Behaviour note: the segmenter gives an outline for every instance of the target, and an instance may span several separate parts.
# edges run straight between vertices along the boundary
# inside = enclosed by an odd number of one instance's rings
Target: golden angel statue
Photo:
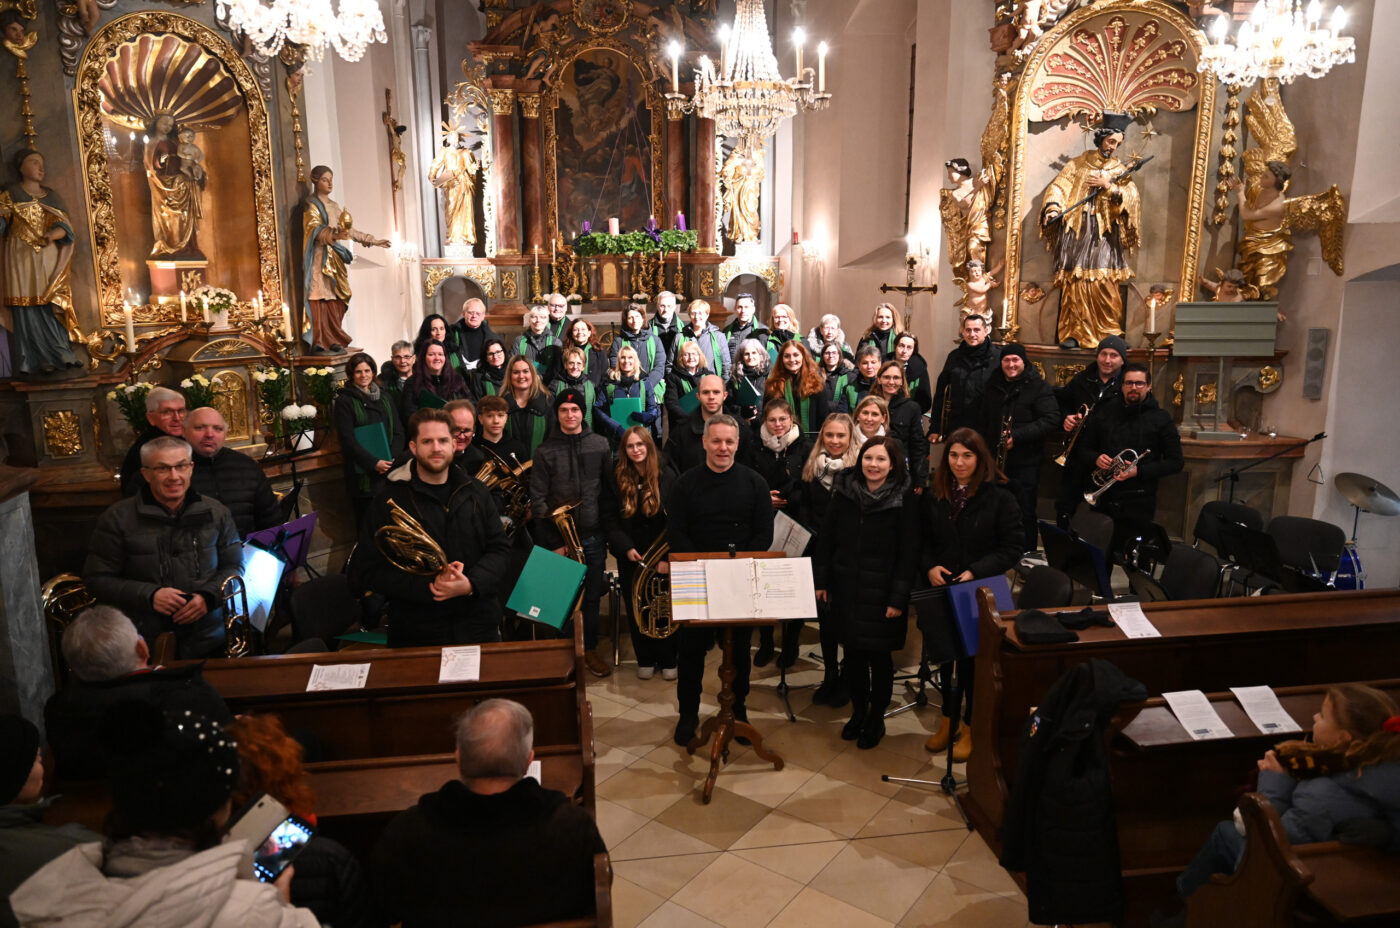
[[[1336,184],[1322,194],[1291,198],[1286,195],[1292,172],[1289,164],[1297,150],[1294,128],[1283,106],[1277,80],[1267,79],[1248,99],[1246,123],[1251,141],[1257,144],[1244,152],[1246,183],[1233,178],[1230,189],[1240,191],[1239,212],[1244,228],[1237,244],[1238,266],[1257,300],[1276,301],[1279,283],[1286,272],[1289,254],[1293,249],[1293,231],[1319,231],[1324,259],[1339,277],[1343,271],[1343,237],[1348,207]]]
[[[755,152],[745,147],[736,148],[724,165],[721,176],[724,188],[723,203],[728,215],[727,228],[731,239],[737,243],[758,242],[760,238],[760,216],[759,209],[761,186],[766,174],[763,159],[764,149],[760,146]]]
[[[950,264],[956,276],[965,277],[969,260],[985,263],[987,248],[991,241],[990,215],[992,202],[995,196],[995,183],[991,170],[985,167],[975,177],[968,159],[959,157],[944,162],[949,186],[940,190],[940,212],[948,243]]]
[[[1070,160],[1045,190],[1040,218],[1041,233],[1054,257],[1055,283],[1062,290],[1056,340],[1063,344],[1072,339],[1080,348],[1095,348],[1104,337],[1122,334],[1123,303],[1119,285],[1135,276],[1128,260],[1141,241],[1141,205],[1138,191],[1130,175],[1137,165],[1126,165],[1114,156],[1133,118],[1125,114],[1104,111],[1101,126],[1094,133],[1095,148]]]
[[[468,148],[461,133],[444,124],[443,146],[429,169],[429,179],[433,186],[444,192],[448,246],[474,246],[477,240],[474,204],[476,177],[480,169],[480,163]]]

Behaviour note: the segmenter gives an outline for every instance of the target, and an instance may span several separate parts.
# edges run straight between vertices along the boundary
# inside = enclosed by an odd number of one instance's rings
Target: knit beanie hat
[[[1118,353],[1121,359],[1127,361],[1128,351],[1128,347],[1126,342],[1121,336],[1111,335],[1104,338],[1099,342],[1097,350],[1111,349]]]
[[[14,801],[26,783],[33,766],[40,743],[39,731],[35,725],[19,715],[7,714],[0,717],[0,804],[8,804]]]
[[[1001,357],[1005,357],[1009,355],[1019,356],[1024,363],[1029,363],[1028,355],[1024,346],[1018,343],[1006,343],[1001,350]]]
[[[587,406],[586,399],[582,392],[572,388],[568,388],[559,392],[554,401],[554,409],[556,416],[561,406],[570,403],[576,405],[580,411],[585,411]]]
[[[1050,644],[1077,641],[1079,637],[1075,632],[1065,629],[1054,616],[1035,609],[1027,609],[1019,612],[1014,621],[1018,639],[1024,644]]]

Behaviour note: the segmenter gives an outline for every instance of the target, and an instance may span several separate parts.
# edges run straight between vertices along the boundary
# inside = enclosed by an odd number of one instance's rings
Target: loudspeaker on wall
[[[1307,399],[1320,400],[1322,396],[1327,352],[1330,330],[1326,328],[1308,328],[1304,360],[1305,366],[1303,376],[1302,396]]]

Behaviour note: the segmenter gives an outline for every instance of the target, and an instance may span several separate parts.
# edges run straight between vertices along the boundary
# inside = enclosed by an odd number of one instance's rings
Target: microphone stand
[[[1215,480],[1217,484],[1229,480],[1228,502],[1232,503],[1236,485],[1239,481],[1240,474],[1257,466],[1280,457],[1293,451],[1304,448],[1313,443],[1327,438],[1326,432],[1319,432],[1311,438],[1289,445],[1270,455],[1250,462],[1245,465],[1231,468]]]

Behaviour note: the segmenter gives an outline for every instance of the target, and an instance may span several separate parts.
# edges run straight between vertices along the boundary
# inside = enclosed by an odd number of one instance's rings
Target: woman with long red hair
[[[794,419],[803,434],[814,437],[830,412],[826,389],[826,378],[820,366],[801,342],[795,339],[784,343],[778,353],[778,359],[768,377],[764,394],[765,402],[777,399],[784,399],[794,412]]]

